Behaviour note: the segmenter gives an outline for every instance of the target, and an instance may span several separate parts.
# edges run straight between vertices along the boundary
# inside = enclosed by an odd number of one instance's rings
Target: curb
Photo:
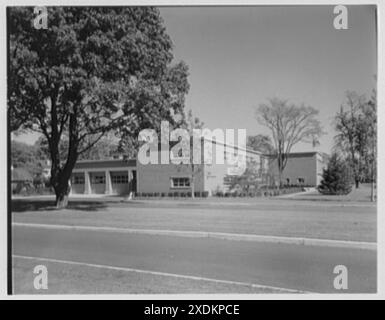
[[[13,222],[11,226],[51,229],[82,231],[98,231],[122,233],[133,234],[158,235],[169,236],[174,236],[194,238],[209,238],[225,240],[240,241],[248,241],[272,243],[291,244],[297,245],[314,246],[345,248],[371,250],[377,250],[377,243],[373,242],[365,242],[323,239],[307,238],[291,237],[271,236],[247,234],[224,233],[214,232],[190,231],[166,230],[142,229],[117,228],[111,227],[79,226],[47,224],[34,224]]]

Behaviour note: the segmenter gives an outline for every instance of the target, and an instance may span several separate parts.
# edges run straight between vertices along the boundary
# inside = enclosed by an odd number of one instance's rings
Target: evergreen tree
[[[352,179],[350,170],[346,163],[339,158],[337,154],[333,154],[330,159],[327,168],[323,170],[323,178],[320,185],[318,187],[318,191],[323,194],[334,195],[345,195],[351,192],[352,188]]]

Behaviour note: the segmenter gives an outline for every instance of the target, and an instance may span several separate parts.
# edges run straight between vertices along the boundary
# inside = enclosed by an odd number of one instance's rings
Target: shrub
[[[333,154],[330,159],[327,168],[323,170],[322,180],[321,183],[318,187],[318,191],[322,194],[333,195],[345,195],[351,192],[352,188],[352,180],[350,170],[346,163],[340,159],[337,154]]]
[[[201,197],[201,192],[197,191],[194,192],[194,197]]]
[[[173,197],[174,194],[171,192],[169,192],[168,195],[168,197]]]
[[[202,197],[207,198],[209,194],[209,192],[207,191],[203,191],[201,194]]]

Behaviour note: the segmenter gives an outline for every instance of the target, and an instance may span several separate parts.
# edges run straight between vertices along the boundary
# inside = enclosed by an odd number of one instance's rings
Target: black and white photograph
[[[296,4],[266,5],[256,4],[179,5],[96,2],[92,5],[55,3],[6,6],[6,38],[2,39],[6,52],[2,63],[6,62],[4,122],[5,158],[4,194],[9,194],[4,209],[7,214],[8,258],[7,262],[8,296],[111,295],[137,295],[187,297],[191,295],[216,295],[252,297],[282,295],[303,298],[313,294],[379,295],[378,240],[378,145],[378,79],[381,75],[378,66],[378,4],[364,2],[355,4]],[[146,316],[166,313],[173,318],[180,310],[150,306],[143,311]],[[236,314],[236,305],[229,305],[218,311]],[[211,314],[219,310],[211,306]]]

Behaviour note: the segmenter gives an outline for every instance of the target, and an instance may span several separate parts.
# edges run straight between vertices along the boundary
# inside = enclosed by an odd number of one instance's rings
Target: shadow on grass
[[[55,206],[55,202],[52,200],[43,200],[21,199],[13,199],[11,203],[11,211],[14,212],[37,211],[52,211],[59,210]],[[70,199],[67,209],[73,210],[90,211],[97,211],[103,209],[107,207],[106,203],[102,201],[89,200],[85,201],[80,200],[72,201]]]

